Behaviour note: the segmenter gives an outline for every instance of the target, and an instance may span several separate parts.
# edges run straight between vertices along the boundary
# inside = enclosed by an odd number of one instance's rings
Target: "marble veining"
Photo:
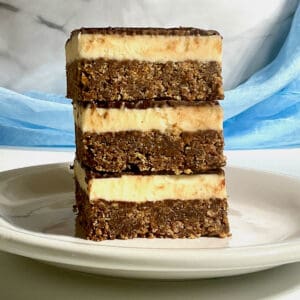
[[[215,29],[221,32],[224,38],[223,70],[225,89],[229,89],[235,87],[273,59],[277,54],[287,35],[298,0],[255,0],[246,2],[237,0],[228,1],[224,0],[191,0],[187,3],[183,0],[165,0],[164,3],[151,0],[117,0],[113,1],[97,0],[56,0],[50,1],[42,0],[38,2],[26,0],[2,0],[0,6],[0,86],[19,91],[35,90],[54,93],[65,94],[65,64],[64,45],[70,31],[77,27],[124,26],[190,26]]]
[[[18,12],[20,9],[17,7],[8,3],[2,2],[0,2],[0,10],[3,9],[3,10],[7,10],[11,12]]]
[[[47,20],[41,16],[37,16],[37,19],[38,23],[39,23],[48,27],[52,29],[53,29],[64,32],[65,34],[66,32],[64,28],[64,25],[60,25],[55,23],[48,20]]]

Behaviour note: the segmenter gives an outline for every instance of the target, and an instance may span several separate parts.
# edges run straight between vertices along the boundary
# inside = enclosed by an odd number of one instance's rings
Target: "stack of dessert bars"
[[[190,28],[82,28],[72,32],[66,44],[67,98],[72,98],[76,132],[76,158],[74,164],[77,215],[76,222],[76,235],[90,240],[125,239],[140,237],[147,238],[193,238],[203,236],[225,237],[229,235],[229,227],[227,217],[227,200],[223,167],[225,163],[223,152],[223,112],[217,100],[224,98],[221,72],[222,38],[217,31]]]

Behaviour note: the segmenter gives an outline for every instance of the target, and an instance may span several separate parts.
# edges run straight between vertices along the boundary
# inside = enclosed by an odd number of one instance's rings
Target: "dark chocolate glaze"
[[[155,35],[176,36],[209,36],[220,35],[220,33],[214,30],[206,30],[198,28],[188,27],[167,28],[141,27],[116,27],[94,28],[87,28],[81,27],[83,28],[73,30],[71,33],[71,37],[80,33],[83,34],[103,34],[108,35],[112,34],[125,35]]]
[[[72,101],[81,106],[85,107],[106,108],[111,109],[109,108],[114,108],[121,109],[119,108],[138,109],[157,108],[168,107],[191,106],[195,107],[200,106],[211,106],[209,107],[217,106],[221,105],[216,101],[183,101],[163,99],[146,99],[148,100],[125,101],[105,101],[97,100],[89,102],[85,101]]]
[[[81,167],[85,170],[86,174],[86,181],[87,183],[90,179],[97,178],[119,178],[123,176],[124,175],[139,176],[140,175],[144,176],[157,175],[173,175],[175,176],[174,172],[170,171],[157,171],[159,172],[151,171],[140,171],[138,172],[134,171],[114,172],[102,172],[96,171],[88,167],[81,164]],[[224,175],[224,170],[222,169],[216,169],[214,170],[209,170],[204,173],[195,173],[192,175],[197,175],[201,174],[205,175],[206,174],[213,174]],[[178,176],[187,175],[185,174],[179,174],[181,175],[176,175]]]

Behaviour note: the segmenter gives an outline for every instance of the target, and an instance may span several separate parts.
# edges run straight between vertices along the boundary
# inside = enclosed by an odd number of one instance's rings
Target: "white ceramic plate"
[[[300,261],[300,180],[280,175],[237,168],[227,168],[226,173],[230,207],[229,214],[232,237],[224,239],[210,238],[200,238],[192,240],[150,239],[119,240],[99,242],[87,241],[73,237],[74,231],[74,215],[72,208],[74,197],[72,173],[68,164],[54,164],[14,170],[0,173],[0,249],[10,252],[81,271],[123,277],[170,279],[208,278],[241,274],[257,271],[292,262]]]

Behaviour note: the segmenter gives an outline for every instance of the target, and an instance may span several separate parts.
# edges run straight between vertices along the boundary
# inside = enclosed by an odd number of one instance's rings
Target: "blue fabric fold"
[[[229,119],[224,122],[224,132],[226,144],[226,149],[252,149],[275,148],[291,148],[300,146],[300,79],[296,79],[285,88],[273,95]]]
[[[224,130],[226,145],[226,149],[251,149],[300,147],[300,9],[300,5],[295,14],[288,37],[274,61],[264,68],[256,73],[244,83],[232,90],[225,92],[225,100],[220,102],[224,109]],[[11,146],[74,147],[74,128],[71,101],[62,96],[32,91],[21,94],[0,87],[0,145]]]
[[[44,147],[48,146],[59,147],[65,147],[74,146],[74,128],[71,101],[62,96],[52,95],[35,92],[31,92],[23,95],[0,87],[0,145],[11,146],[39,146]]]
[[[226,140],[226,149],[252,149],[275,148],[291,148],[300,146],[300,112],[299,114],[300,103],[300,6],[298,6],[287,38],[279,53],[272,63],[256,73],[243,84],[232,90],[225,92],[225,101],[221,103],[224,109],[224,132]]]

